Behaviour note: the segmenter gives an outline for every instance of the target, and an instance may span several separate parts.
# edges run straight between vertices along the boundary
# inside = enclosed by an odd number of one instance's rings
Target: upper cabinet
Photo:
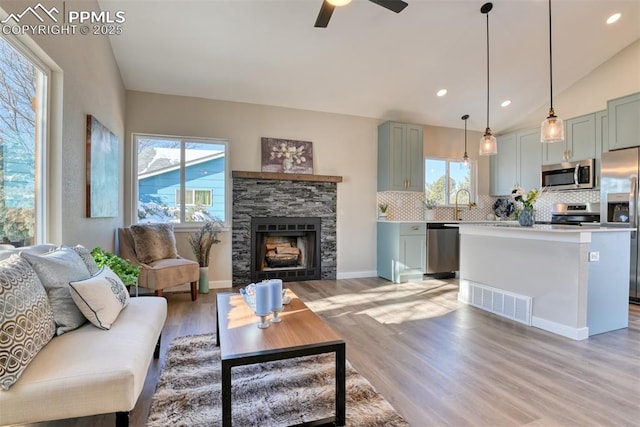
[[[515,185],[520,185],[526,190],[540,187],[540,171],[542,155],[542,149],[540,141],[540,131],[538,128],[502,135],[497,138],[498,146],[498,153],[490,158],[491,169],[490,184],[490,192],[492,196],[499,196],[510,195]]]
[[[392,122],[386,122],[378,126],[378,191],[424,191],[424,167],[423,144],[423,129],[421,125],[417,125]]]
[[[590,159],[600,157],[601,147],[597,145],[596,130],[596,117],[595,113],[585,115],[566,120],[565,125],[565,139],[564,143],[543,144],[543,164],[552,164],[570,161],[574,161]]]
[[[607,105],[608,119],[608,141],[607,146],[603,147],[605,151],[613,150],[621,148],[640,146],[640,92],[630,95],[608,101]]]

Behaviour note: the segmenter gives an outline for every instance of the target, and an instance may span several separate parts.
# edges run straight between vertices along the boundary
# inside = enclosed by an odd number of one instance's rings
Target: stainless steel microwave
[[[543,165],[541,171],[541,180],[542,186],[552,190],[585,189],[590,189],[595,187],[595,158],[586,160],[548,165]]]

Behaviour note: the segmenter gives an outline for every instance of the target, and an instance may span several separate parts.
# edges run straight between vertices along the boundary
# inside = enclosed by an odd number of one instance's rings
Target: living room
[[[15,37],[50,69],[50,122],[46,169],[46,223],[42,224],[43,241],[117,250],[116,229],[136,222],[132,183],[132,133],[226,139],[228,143],[229,171],[261,171],[261,137],[313,141],[314,174],[339,176],[337,210],[337,281],[319,283],[319,291],[300,284],[290,287],[301,297],[311,300],[344,297],[345,314],[327,308],[326,314],[348,342],[349,360],[370,380],[377,379],[376,387],[412,425],[422,418],[426,425],[488,425],[500,422],[488,414],[487,399],[509,399],[503,390],[493,394],[478,386],[466,389],[463,383],[442,383],[436,387],[442,401],[436,416],[419,408],[436,390],[410,402],[408,395],[426,393],[430,386],[419,387],[419,380],[407,385],[413,371],[437,366],[438,375],[462,375],[454,357],[462,359],[464,352],[459,347],[455,353],[445,351],[452,335],[462,337],[478,328],[493,345],[468,347],[486,359],[497,359],[502,347],[516,343],[528,349],[514,358],[549,360],[551,364],[561,362],[549,355],[558,352],[577,360],[592,352],[612,363],[620,362],[602,375],[594,370],[579,373],[620,378],[605,385],[638,393],[638,382],[632,383],[624,368],[638,362],[639,313],[632,314],[629,329],[601,339],[593,347],[571,343],[573,351],[562,352],[568,344],[549,335],[525,332],[517,326],[463,308],[456,317],[430,318],[428,313],[414,324],[392,321],[386,324],[354,315],[347,302],[350,294],[382,288],[390,282],[377,278],[376,258],[377,162],[378,125],[385,120],[410,120],[400,112],[390,112],[383,117],[369,117],[255,103],[238,102],[172,93],[170,88],[161,93],[126,86],[109,37],[32,35]],[[638,72],[640,41],[636,40],[557,95],[555,101],[566,118],[605,108],[607,100],[640,91]],[[86,115],[91,114],[115,134],[120,143],[119,159],[118,214],[109,218],[86,217]],[[192,303],[187,293],[176,292],[167,296],[169,307],[163,353],[174,336],[212,332],[215,327],[213,292]],[[456,116],[458,127],[423,124],[425,156],[460,158],[464,136],[459,112]],[[628,424],[638,413],[615,414],[628,410],[625,402],[607,410],[601,403],[588,413],[602,411],[612,418],[584,416],[577,414],[599,398],[609,398],[592,390],[592,400],[569,407],[566,418],[551,418],[550,424]],[[227,227],[221,234],[221,243],[215,246],[209,269],[211,287],[229,289],[232,283],[232,229]],[[482,124],[469,132],[469,152],[476,164],[478,194],[489,195],[490,159],[476,155],[484,126],[484,105],[475,118]],[[539,394],[517,394],[530,387],[523,376],[514,379],[513,394],[524,399],[571,390],[554,385],[547,377],[537,384]],[[537,104],[531,113],[499,130],[510,130],[539,125],[548,108]],[[66,9],[89,10],[118,9],[117,2],[65,1]],[[384,358],[381,349],[393,349],[393,335],[414,334],[420,345],[403,344],[401,352]],[[142,405],[148,407],[162,365],[152,364]],[[535,423],[536,418],[520,406],[504,424],[510,425]],[[445,300],[432,308],[446,312],[458,306],[447,285],[443,283]],[[27,2],[1,0],[2,16],[23,11]],[[188,237],[192,230],[176,232],[178,252],[190,256]],[[113,419],[108,416],[73,421],[78,425],[112,425]],[[431,345],[442,349],[416,366],[418,355]],[[132,414],[133,425],[145,425],[145,411]],[[397,383],[386,382],[394,376],[392,365],[403,365]],[[578,383],[573,392],[578,393],[583,380],[577,375],[564,381]],[[131,14],[123,25],[127,31],[136,25]],[[410,293],[410,297],[421,301],[434,297]],[[621,353],[619,357],[606,357],[612,347]],[[475,94],[484,104],[484,85]],[[534,353],[538,344],[551,354]],[[542,369],[542,364],[532,362],[531,372]],[[132,47],[136,55],[144,56],[144,48]],[[252,89],[260,93],[261,81],[255,81]],[[477,409],[484,414],[473,420],[472,412]],[[374,354],[379,364],[366,357],[367,352]],[[551,412],[559,417],[563,409],[555,408]],[[511,334],[501,342],[499,333]],[[50,2],[63,9],[63,1]],[[348,336],[348,329],[361,331]],[[476,68],[483,72],[484,62]],[[429,358],[443,358],[439,363]],[[157,33],[168,31],[157,27]]]

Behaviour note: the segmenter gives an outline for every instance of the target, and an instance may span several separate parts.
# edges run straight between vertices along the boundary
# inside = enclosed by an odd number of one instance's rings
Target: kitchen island
[[[474,224],[458,223],[451,226],[458,226],[460,235],[460,287],[459,300],[516,321],[577,340],[585,339],[592,335],[628,327],[629,250],[631,229],[590,226],[536,225],[532,227],[522,227],[512,224]]]

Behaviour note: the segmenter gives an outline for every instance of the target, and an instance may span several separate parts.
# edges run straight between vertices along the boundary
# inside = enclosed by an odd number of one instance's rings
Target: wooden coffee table
[[[321,318],[314,313],[291,291],[287,289],[287,296],[291,297],[291,301],[280,315],[282,322],[273,324],[268,328],[260,330],[257,326],[259,318],[254,315],[239,293],[217,293],[216,345],[220,345],[222,368],[222,421],[224,427],[232,427],[231,405],[231,371],[232,367],[325,353],[335,353],[335,370],[336,374],[335,393],[336,408],[335,416],[302,424],[310,426],[329,424],[344,426],[346,414],[345,406],[346,402],[345,343]]]

